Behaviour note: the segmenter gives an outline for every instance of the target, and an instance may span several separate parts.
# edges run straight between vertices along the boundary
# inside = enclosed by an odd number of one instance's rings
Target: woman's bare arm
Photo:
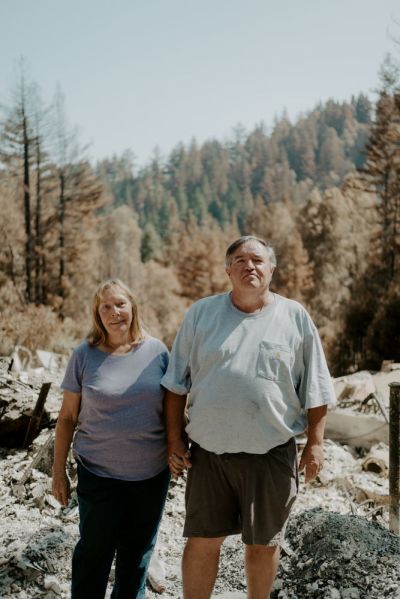
[[[64,397],[57,422],[55,434],[52,491],[54,496],[63,506],[67,506],[70,490],[70,484],[66,472],[66,463],[77,421],[80,407],[81,398],[80,394],[68,391],[64,391]]]

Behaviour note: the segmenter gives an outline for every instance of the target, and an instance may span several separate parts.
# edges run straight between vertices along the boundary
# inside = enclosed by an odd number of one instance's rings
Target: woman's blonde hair
[[[99,306],[102,300],[102,294],[106,291],[113,287],[117,287],[121,289],[124,294],[129,300],[132,306],[132,320],[129,331],[130,341],[134,344],[140,343],[145,337],[145,335],[139,319],[137,304],[132,292],[123,282],[118,279],[111,279],[102,283],[98,288],[94,294],[92,302],[92,326],[87,338],[91,346],[95,346],[106,343],[107,339],[107,332],[101,320],[99,313]]]

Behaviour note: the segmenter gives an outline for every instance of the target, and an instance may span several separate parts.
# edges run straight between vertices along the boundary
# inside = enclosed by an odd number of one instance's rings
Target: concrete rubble
[[[363,444],[350,439],[343,443],[328,438],[325,445],[325,467],[315,482],[305,485],[301,476],[301,490],[287,529],[282,562],[272,595],[273,599],[367,599],[395,598],[400,595],[399,565],[399,538],[388,531],[388,446],[381,439]],[[25,410],[32,409],[42,382],[53,382],[46,402],[47,422],[28,449],[0,447],[0,595],[2,599],[69,598],[71,553],[78,537],[78,508],[74,491],[68,508],[61,508],[51,494],[51,474],[53,430],[62,397],[58,387],[62,374],[59,362],[42,355],[42,365],[25,370],[8,371],[9,361],[0,358],[0,407],[3,411],[3,417],[16,418]],[[166,599],[182,597],[180,563],[184,542],[181,536],[184,516],[184,482],[182,478],[171,483],[156,550],[149,576],[147,597],[155,599],[161,591]],[[369,377],[365,375],[344,379],[336,382],[339,405],[335,411],[378,417],[385,424],[382,412],[375,400],[364,402],[372,394],[379,393],[385,410],[388,404],[388,382],[400,379],[400,370],[394,368]],[[243,548],[238,537],[229,537],[223,545],[215,596],[221,599],[238,599],[247,596],[243,566]],[[68,470],[74,486],[76,481],[75,466],[71,459]],[[304,440],[299,439],[300,450]]]

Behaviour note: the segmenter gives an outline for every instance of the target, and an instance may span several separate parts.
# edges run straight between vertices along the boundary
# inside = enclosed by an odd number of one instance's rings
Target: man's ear
[[[230,276],[230,266],[226,266],[225,271],[228,276],[229,278]]]

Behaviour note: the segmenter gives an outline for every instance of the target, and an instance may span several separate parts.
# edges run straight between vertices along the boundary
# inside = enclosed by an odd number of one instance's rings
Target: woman
[[[66,473],[67,456],[73,438],[73,452],[77,461],[78,477],[77,488],[80,518],[80,539],[75,548],[72,563],[72,599],[104,599],[113,558],[116,554],[115,581],[111,599],[144,598],[146,573],[165,501],[169,479],[165,434],[162,409],[164,391],[159,384],[168,364],[168,351],[162,342],[145,334],[140,325],[136,304],[130,290],[119,280],[111,280],[101,285],[93,297],[92,329],[87,339],[76,348],[69,362],[63,382],[64,398],[56,427],[55,454],[53,469],[53,494],[62,505],[68,505],[69,483]]]

